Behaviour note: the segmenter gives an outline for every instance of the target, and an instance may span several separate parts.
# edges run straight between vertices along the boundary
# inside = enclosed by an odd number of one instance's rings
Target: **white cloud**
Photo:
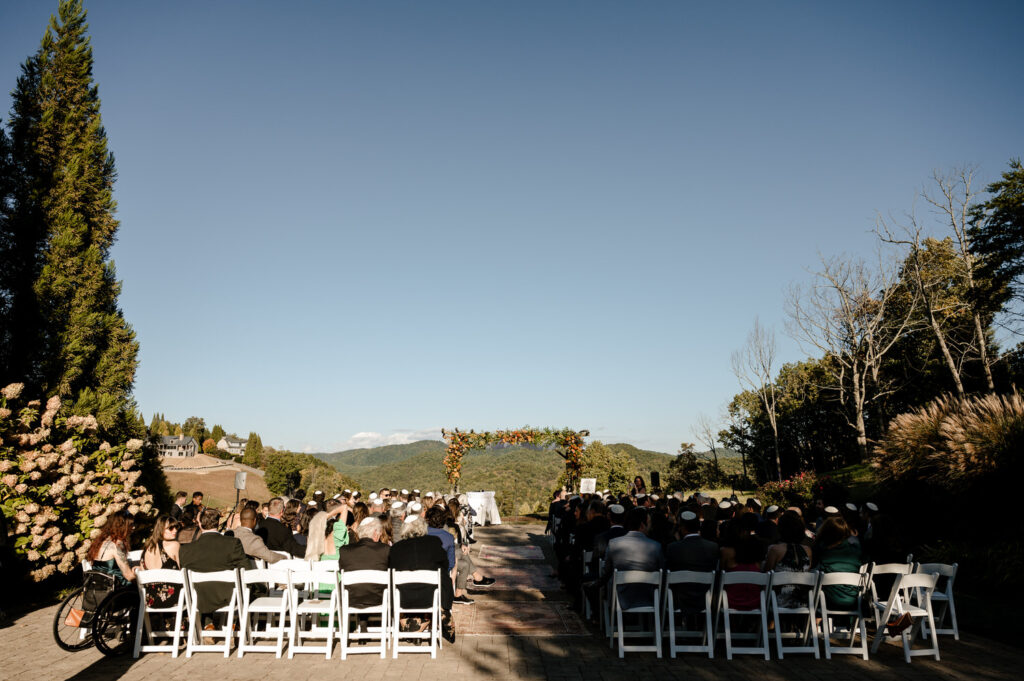
[[[387,445],[406,444],[422,440],[441,440],[441,431],[440,427],[416,430],[404,429],[396,430],[387,435],[376,432],[358,432],[345,441],[331,448],[334,451],[362,448],[369,448]]]

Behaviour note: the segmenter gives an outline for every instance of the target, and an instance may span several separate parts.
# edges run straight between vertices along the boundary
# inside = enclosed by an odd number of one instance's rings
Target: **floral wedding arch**
[[[567,483],[572,490],[579,482],[582,465],[583,438],[589,436],[589,431],[585,430],[578,431],[569,429],[554,430],[549,428],[539,429],[525,427],[513,430],[501,430],[477,433],[473,430],[466,432],[458,429],[448,430],[442,429],[442,437],[448,443],[444,463],[448,480],[454,491],[458,490],[463,458],[468,451],[499,444],[510,445],[527,445],[540,448],[550,448],[564,458]]]

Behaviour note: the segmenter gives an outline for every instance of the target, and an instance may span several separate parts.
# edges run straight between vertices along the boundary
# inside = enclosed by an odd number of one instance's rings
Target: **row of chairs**
[[[441,647],[440,571],[339,570],[336,563],[298,560],[283,560],[264,568],[202,572],[164,569],[139,571],[137,581],[141,601],[135,631],[134,658],[145,652],[171,652],[173,658],[178,656],[184,631],[186,658],[197,652],[221,652],[228,658],[237,639],[237,657],[254,652],[272,652],[281,659],[287,644],[288,659],[299,653],[321,653],[330,660],[336,639],[340,644],[341,660],[354,653],[377,653],[384,659],[389,647],[394,658],[401,652],[428,652],[433,659]],[[219,583],[232,587],[231,601],[213,614],[224,620],[223,627],[203,629],[196,590],[197,585]],[[146,586],[159,584],[176,585],[184,597],[166,608],[146,605]],[[423,585],[433,589],[433,600],[429,608],[412,608],[402,604],[400,586]],[[382,589],[381,602],[370,607],[353,607],[349,590],[357,585],[371,585]],[[426,631],[403,631],[399,622],[408,617],[431,619]],[[158,644],[158,639],[171,639],[171,646]],[[164,626],[157,626],[157,616],[163,620]],[[361,640],[367,645],[352,645]]]
[[[664,637],[671,657],[681,652],[703,652],[713,659],[716,642],[724,639],[727,660],[735,654],[758,654],[770,659],[768,618],[772,619],[777,654],[810,653],[820,660],[819,637],[822,641],[826,659],[835,654],[858,654],[868,660],[868,640],[865,611],[872,612],[876,630],[870,651],[876,654],[885,636],[887,621],[908,612],[915,624],[901,634],[905,660],[924,654],[939,659],[937,634],[952,634],[959,640],[952,590],[957,568],[956,564],[865,564],[858,573],[782,572],[778,573],[665,571],[660,572],[614,571],[611,588],[602,593],[601,618],[612,648],[617,641],[620,658],[627,652],[654,652],[661,658]],[[727,587],[745,585],[758,591],[759,605],[747,610],[730,606]],[[836,609],[828,606],[827,589],[845,587],[856,593],[854,608]],[[620,588],[629,585],[645,585],[651,594],[650,600],[625,606],[620,602]],[[686,611],[675,599],[676,590],[690,587],[692,593],[703,593],[703,603]],[[780,603],[779,594],[785,588],[796,588],[801,595],[799,605]],[[879,594],[875,578],[890,574],[894,581],[888,593]],[[653,628],[624,626],[625,615],[641,620],[649,616]],[[627,645],[626,638],[653,638],[649,644]],[[752,620],[754,625],[734,632],[736,620]],[[925,649],[913,649],[913,643],[919,635],[930,644]],[[832,639],[839,636],[848,637],[848,645],[834,645]],[[952,628],[941,628],[947,615],[951,616]],[[754,645],[737,646],[733,641],[750,640]],[[692,629],[686,627],[687,619],[701,625]],[[940,579],[946,583],[941,591],[935,590]],[[797,645],[784,645],[786,639],[796,639]]]

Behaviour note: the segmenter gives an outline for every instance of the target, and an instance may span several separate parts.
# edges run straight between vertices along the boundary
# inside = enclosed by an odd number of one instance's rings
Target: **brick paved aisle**
[[[349,679],[385,679],[455,681],[491,678],[628,681],[632,679],[760,679],[784,681],[878,679],[1018,679],[1024,664],[1024,651],[965,634],[959,643],[946,636],[941,639],[941,662],[918,658],[907,666],[898,647],[886,646],[869,662],[845,656],[828,661],[799,656],[780,661],[747,658],[730,661],[688,655],[672,660],[634,652],[621,661],[605,640],[565,608],[566,597],[549,579],[551,565],[537,558],[536,546],[549,558],[550,551],[539,525],[509,525],[478,529],[475,553],[483,570],[503,579],[502,583],[475,596],[476,604],[457,607],[456,619],[459,635],[455,646],[446,645],[435,661],[424,655],[403,654],[397,661],[369,655],[352,656],[342,663],[336,652],[329,662],[316,654],[278,660],[267,654],[248,654],[241,660],[208,653],[174,659],[166,654],[147,654],[138,660],[105,658],[94,649],[66,654],[52,642],[51,623],[55,606],[21,616],[0,629],[0,681],[119,679],[163,681],[251,681],[255,679],[319,680],[335,678],[342,672]]]

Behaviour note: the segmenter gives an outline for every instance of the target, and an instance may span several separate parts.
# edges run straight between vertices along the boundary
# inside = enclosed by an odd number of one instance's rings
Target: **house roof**
[[[239,445],[248,443],[246,439],[239,438],[225,435],[222,439],[228,442],[226,443]]]
[[[187,446],[191,443],[198,445],[198,444],[194,438],[190,436],[187,437],[183,436],[160,436],[158,444],[165,446]]]

